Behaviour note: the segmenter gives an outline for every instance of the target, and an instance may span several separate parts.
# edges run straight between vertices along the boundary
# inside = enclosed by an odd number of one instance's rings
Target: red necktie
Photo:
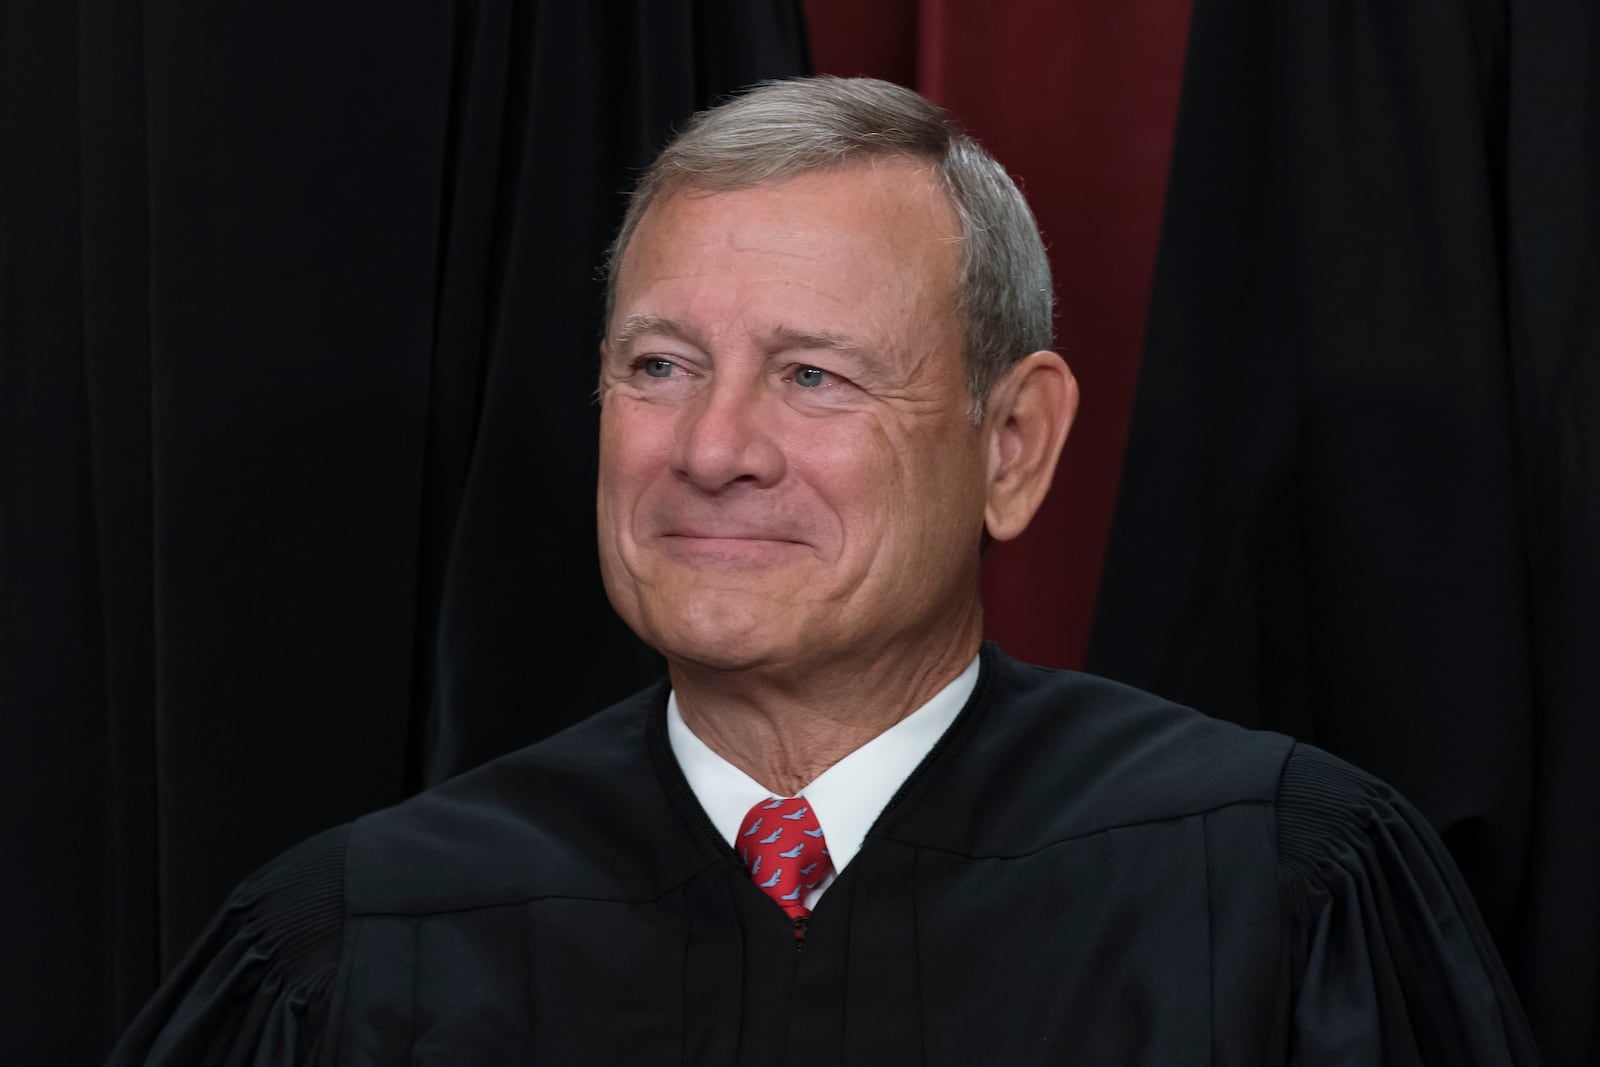
[[[822,830],[807,800],[803,796],[787,799],[770,798],[753,806],[742,821],[736,840],[736,847],[754,882],[796,922],[796,936],[803,932],[802,920],[810,914],[803,899],[833,871]]]

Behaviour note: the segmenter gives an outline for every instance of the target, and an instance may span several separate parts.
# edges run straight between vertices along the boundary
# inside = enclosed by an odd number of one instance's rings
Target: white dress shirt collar
[[[979,670],[977,656],[963,672],[924,705],[839,761],[799,792],[810,801],[823,832],[836,873],[843,870],[858,851],[866,833],[891,798],[954,721],[976,686]],[[716,830],[732,846],[742,819],[753,805],[774,795],[770,791],[712,750],[689,729],[682,717],[674,692],[668,696],[667,727],[670,747],[688,783]]]

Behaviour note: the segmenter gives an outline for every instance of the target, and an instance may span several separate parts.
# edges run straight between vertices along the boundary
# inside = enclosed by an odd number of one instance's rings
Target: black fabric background
[[[1331,750],[1400,787],[1442,831],[1497,937],[1551,1063],[1600,1063],[1600,837],[1594,826],[1600,807],[1600,683],[1589,661],[1600,639],[1600,133],[1600,9],[1588,0],[1278,4],[1248,0],[1197,0],[1134,422],[1088,666],[1239,722],[1282,730]]]
[[[0,591],[0,830],[6,843],[0,1061],[41,1064],[94,1062],[240,877],[292,842],[556,729],[654,678],[659,667],[606,606],[593,560],[594,360],[601,292],[598,270],[632,176],[689,113],[743,83],[804,72],[808,58],[798,0],[462,1],[457,3],[185,5],[163,0],[6,0],[0,35]]]

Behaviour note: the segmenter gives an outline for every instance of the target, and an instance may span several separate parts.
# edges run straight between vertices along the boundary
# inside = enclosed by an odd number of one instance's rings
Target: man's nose
[[[704,388],[682,412],[674,442],[672,465],[677,476],[711,493],[742,482],[764,488],[775,484],[783,477],[786,461],[781,444],[780,413],[769,410],[770,404],[759,383],[723,378]]]

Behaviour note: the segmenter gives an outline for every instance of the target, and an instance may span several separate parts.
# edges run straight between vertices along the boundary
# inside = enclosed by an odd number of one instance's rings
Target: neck
[[[957,677],[971,662],[981,638],[981,626],[974,625],[934,646],[918,645],[914,655],[839,663],[827,668],[809,665],[787,669],[716,671],[681,662],[670,663],[671,680],[685,724],[711,749],[776,795],[795,795],[835,763],[911,714]]]

